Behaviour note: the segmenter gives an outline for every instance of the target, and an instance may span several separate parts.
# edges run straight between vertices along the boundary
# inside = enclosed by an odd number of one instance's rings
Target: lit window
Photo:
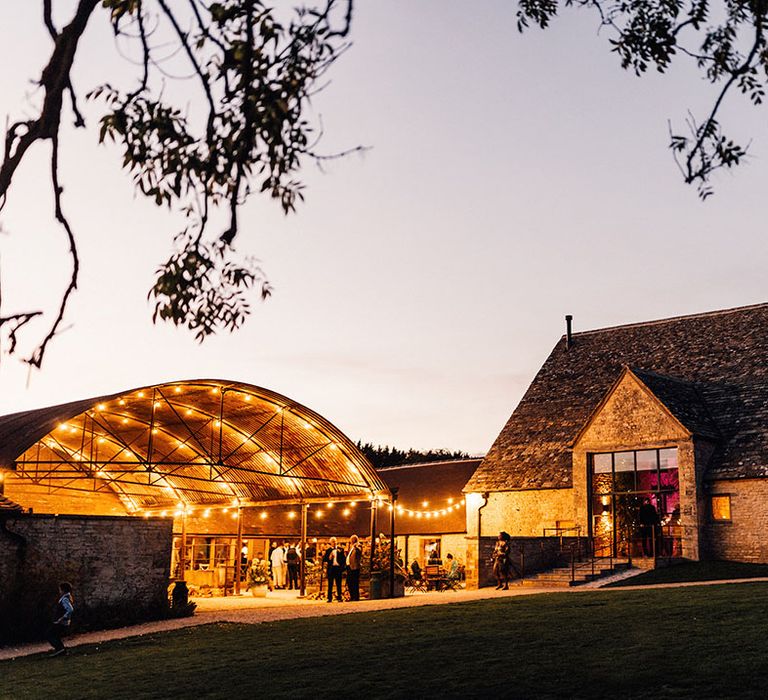
[[[711,507],[712,519],[715,521],[731,521],[731,499],[730,495],[718,495],[711,497]]]

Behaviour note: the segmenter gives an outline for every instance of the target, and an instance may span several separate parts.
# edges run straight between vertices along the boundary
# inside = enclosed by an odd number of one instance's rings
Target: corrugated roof
[[[574,334],[572,347],[567,350],[565,336],[558,342],[465,489],[471,491],[570,487],[572,482],[572,461],[570,447],[579,431],[626,366],[642,368],[643,379],[681,421],[696,430],[718,435],[718,450],[708,474],[710,478],[768,477],[768,348],[768,304],[745,307]]]
[[[130,509],[161,508],[178,504],[214,504],[237,500],[243,504],[285,500],[300,501],[343,499],[388,490],[366,458],[343,433],[317,413],[277,393],[248,384],[211,379],[172,382],[0,417],[0,465],[17,470],[17,474],[59,487],[92,490],[112,488]]]

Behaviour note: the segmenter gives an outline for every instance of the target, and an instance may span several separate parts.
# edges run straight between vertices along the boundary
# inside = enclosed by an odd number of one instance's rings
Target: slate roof
[[[559,340],[464,491],[491,491],[570,487],[572,483],[570,448],[577,434],[627,365],[634,368],[639,377],[691,432],[714,440],[718,447],[707,477],[712,478],[768,477],[768,304],[751,306],[583,332],[574,334],[571,348],[567,350],[565,336]]]

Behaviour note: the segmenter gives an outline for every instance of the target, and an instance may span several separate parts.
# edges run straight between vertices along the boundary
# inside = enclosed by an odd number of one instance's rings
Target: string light
[[[288,514],[288,518],[291,519],[295,519],[296,517],[296,512],[294,511],[290,511]]]
[[[260,514],[260,518],[263,520],[267,518],[267,513],[266,511],[262,511]]]
[[[343,515],[348,517],[351,513],[351,509],[347,508],[343,510]]]
[[[139,398],[143,398],[144,397],[144,393],[143,391],[139,391],[137,395],[138,395]]]

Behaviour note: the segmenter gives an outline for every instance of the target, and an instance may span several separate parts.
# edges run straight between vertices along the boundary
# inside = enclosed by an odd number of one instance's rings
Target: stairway
[[[574,576],[570,566],[559,567],[522,579],[519,585],[535,587],[568,587],[581,585],[613,574],[628,569],[629,565],[627,561],[618,559],[608,560],[597,559],[594,565],[594,574],[591,562],[578,562],[576,566]]]

